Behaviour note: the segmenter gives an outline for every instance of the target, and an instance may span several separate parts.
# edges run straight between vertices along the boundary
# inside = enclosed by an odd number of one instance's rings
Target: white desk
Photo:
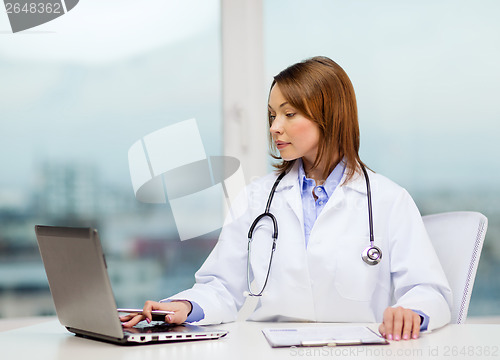
[[[215,327],[229,330],[229,334],[222,339],[125,347],[77,337],[66,331],[55,318],[49,318],[44,322],[39,322],[33,325],[0,332],[0,359],[5,360],[21,360],[28,359],[39,360],[122,359],[161,360],[173,359],[177,360],[234,359],[244,360],[338,358],[371,359],[476,359],[500,359],[500,324],[478,324],[450,325],[430,333],[424,334],[417,340],[393,342],[385,346],[357,346],[330,348],[286,348],[274,349],[270,347],[260,330],[269,327],[322,326],[326,324],[259,323],[251,322],[238,322],[220,325]],[[11,320],[0,320],[0,329],[6,325],[13,324]],[[373,329],[377,329],[377,324],[368,324]],[[329,324],[333,326],[346,326],[342,324]]]

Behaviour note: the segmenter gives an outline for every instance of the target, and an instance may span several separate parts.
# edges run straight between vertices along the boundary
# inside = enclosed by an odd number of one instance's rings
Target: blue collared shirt
[[[301,194],[303,210],[305,241],[306,246],[307,246],[314,223],[323,209],[336,188],[339,185],[345,170],[345,162],[341,160],[327,178],[323,184],[317,186],[314,179],[310,179],[306,177],[302,161],[299,159],[300,163],[298,171],[299,183]],[[316,195],[316,200],[313,196]]]

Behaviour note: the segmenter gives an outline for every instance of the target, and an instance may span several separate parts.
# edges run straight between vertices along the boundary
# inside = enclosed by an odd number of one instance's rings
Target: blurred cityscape
[[[426,215],[451,211],[476,211],[485,215],[488,219],[488,226],[472,293],[468,316],[500,316],[500,282],[497,277],[500,270],[500,205],[498,201],[500,193],[488,187],[484,188],[477,187],[473,190],[459,192],[455,190],[445,189],[438,191],[416,192],[412,195],[422,215]]]
[[[34,177],[38,180],[30,193],[0,192],[0,317],[18,317],[56,314],[34,234],[34,226],[38,224],[94,227],[98,229],[108,262],[108,268],[118,307],[139,307],[148,299],[158,300],[189,287],[194,283],[194,274],[214,246],[218,235],[218,231],[199,238],[181,242],[168,205],[142,204],[136,201],[131,188],[120,188],[107,185],[101,181],[97,168],[91,164],[46,162],[41,164]],[[489,225],[471,301],[469,315],[500,315],[500,284],[496,276],[500,268],[500,206],[496,200],[499,196],[486,190],[459,195],[455,192],[439,191],[412,194],[423,215],[440,212],[463,210],[480,211],[488,217]],[[201,220],[207,208],[200,207],[199,214],[192,214],[193,218]]]
[[[107,261],[110,278],[118,307],[141,307],[146,300],[159,300],[192,286],[194,282],[194,273],[201,265],[213,247],[218,236],[217,231],[195,239],[181,242],[168,205],[143,204],[135,200],[132,187],[120,189],[102,184],[97,168],[89,164],[69,163],[42,163],[35,177],[37,181],[31,192],[23,194],[0,193],[0,317],[18,317],[56,314],[33,230],[36,224],[67,226],[94,227],[98,229]],[[193,213],[194,217],[203,221],[203,216]]]

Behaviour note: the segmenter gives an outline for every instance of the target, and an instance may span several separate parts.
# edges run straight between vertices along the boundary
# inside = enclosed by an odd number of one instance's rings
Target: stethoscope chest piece
[[[381,260],[382,256],[382,251],[376,246],[371,245],[364,249],[362,253],[362,257],[363,261],[369,265],[374,265],[378,264]]]

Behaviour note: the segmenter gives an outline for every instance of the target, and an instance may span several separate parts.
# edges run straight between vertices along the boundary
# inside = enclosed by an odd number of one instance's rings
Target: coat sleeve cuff
[[[186,320],[186,322],[196,322],[201,321],[205,317],[203,309],[199,306],[196,302],[190,301],[192,305],[192,309]]]
[[[419,310],[415,310],[413,309],[411,310],[418,314],[421,318],[420,331],[424,331],[427,330],[429,322],[429,316],[423,312]]]

